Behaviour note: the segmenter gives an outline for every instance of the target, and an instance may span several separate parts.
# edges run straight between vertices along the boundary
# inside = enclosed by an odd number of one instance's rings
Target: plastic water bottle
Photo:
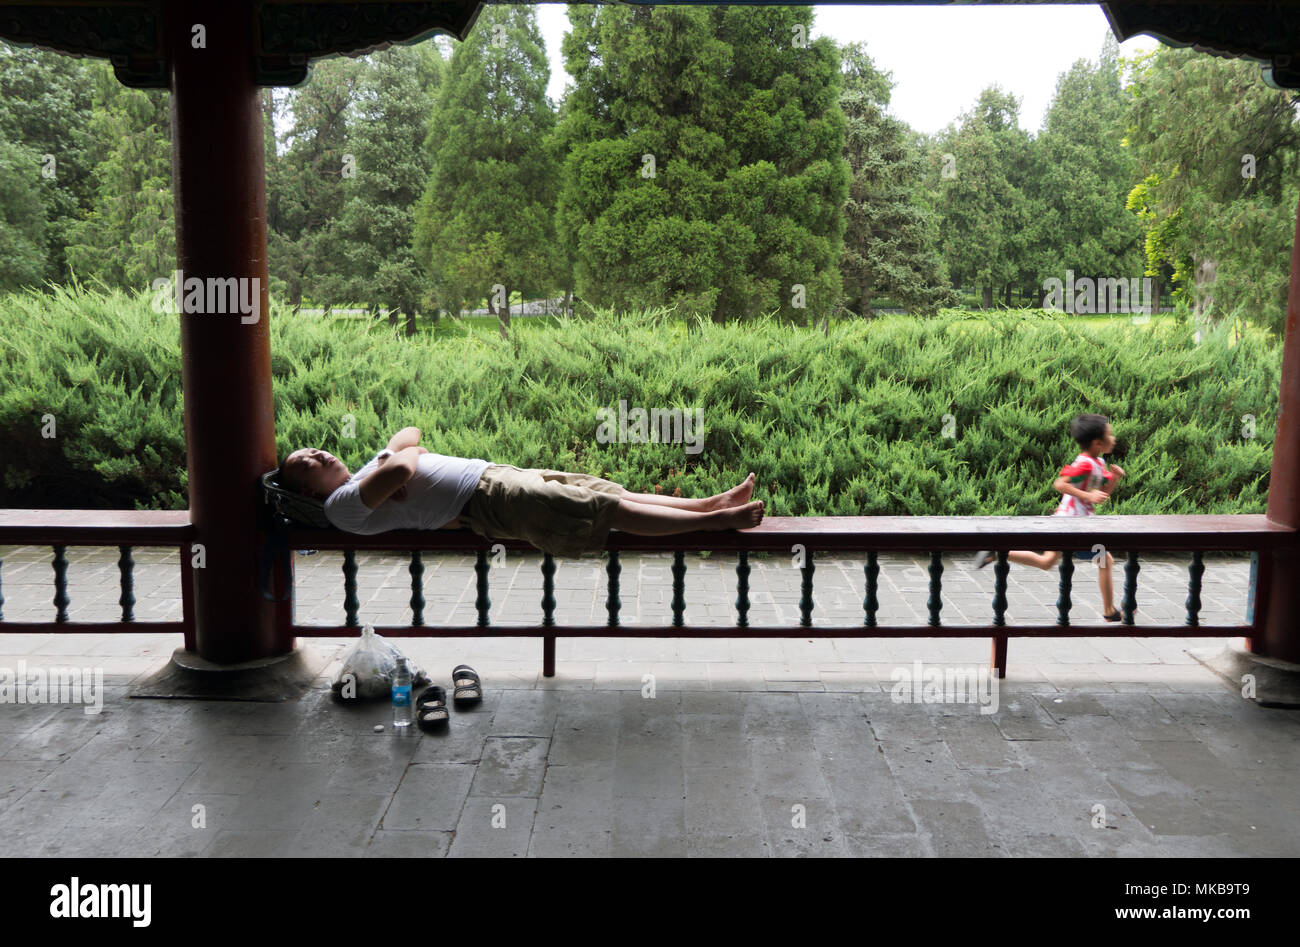
[[[393,727],[398,728],[408,727],[412,721],[412,680],[406,657],[399,657],[392,684],[391,695],[393,711]]]

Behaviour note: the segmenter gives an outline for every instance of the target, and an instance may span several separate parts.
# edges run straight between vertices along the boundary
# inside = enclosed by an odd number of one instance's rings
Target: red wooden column
[[[267,308],[267,262],[263,124],[254,77],[253,17],[251,0],[178,0],[164,4],[172,99],[173,180],[175,197],[178,266],[185,280],[234,279],[256,304],[256,321],[239,311],[220,313],[205,290],[205,312],[181,312],[182,367],[190,506],[196,543],[203,545],[204,564],[193,570],[194,644],[201,658],[227,665],[291,652],[294,640],[276,627],[275,606],[260,593],[258,570],[263,538],[258,529],[258,475],[276,466]]]
[[[1279,405],[1267,509],[1268,519],[1284,525],[1300,529],[1300,211],[1298,207],[1296,230],[1290,265],[1290,279],[1279,398]],[[1247,640],[1249,649],[1256,654],[1300,664],[1300,549],[1292,548],[1260,555],[1257,608],[1264,607],[1256,626],[1262,628],[1262,635]]]

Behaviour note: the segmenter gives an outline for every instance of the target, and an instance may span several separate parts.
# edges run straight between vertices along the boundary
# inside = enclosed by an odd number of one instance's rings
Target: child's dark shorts
[[[1095,559],[1098,554],[1093,550],[1089,550],[1085,551],[1074,551],[1073,556],[1074,559],[1087,561]]]
[[[512,465],[493,464],[486,468],[459,518],[476,533],[490,539],[513,539],[527,541],[540,550],[559,557],[575,558],[586,552],[603,550],[611,521],[624,491],[620,485],[591,475],[536,468],[521,469]]]

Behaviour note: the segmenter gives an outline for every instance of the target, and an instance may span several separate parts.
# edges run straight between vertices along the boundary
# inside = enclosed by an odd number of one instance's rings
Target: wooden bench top
[[[0,545],[38,544],[87,545],[179,545],[193,536],[190,511],[67,510],[49,509],[0,509]]]
[[[1122,552],[1128,544],[1150,550],[1253,550],[1286,547],[1296,541],[1296,530],[1271,522],[1262,513],[1200,516],[1137,515],[1103,515],[1085,518],[1054,517],[976,516],[767,517],[759,527],[743,531],[685,533],[668,537],[646,537],[611,531],[606,548],[614,550],[693,550],[790,552],[793,545],[802,544],[810,551],[973,551],[986,548],[1087,549],[1097,542]],[[473,551],[489,548],[492,544],[468,530],[397,531],[361,537],[332,530],[292,529],[289,542],[296,548],[332,549],[349,548]],[[507,549],[532,550],[526,542],[502,541]]]
[[[767,517],[759,527],[747,531],[701,532],[665,537],[647,537],[612,531],[606,548],[617,550],[693,550],[790,552],[793,545],[801,544],[811,551],[972,551],[985,548],[1086,549],[1097,542],[1122,552],[1130,546],[1151,550],[1252,550],[1284,547],[1296,543],[1296,530],[1272,522],[1261,514],[1193,515],[1102,515],[1084,518],[1045,516],[891,516]],[[178,545],[194,535],[189,511],[52,510],[0,509],[0,544],[135,545]],[[468,530],[401,530],[372,535],[349,534],[338,530],[295,528],[288,533],[293,548],[478,551],[493,544]],[[533,547],[518,541],[502,541],[507,549],[529,550]]]

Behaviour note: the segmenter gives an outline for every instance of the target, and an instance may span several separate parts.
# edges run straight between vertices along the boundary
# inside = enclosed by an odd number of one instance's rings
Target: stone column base
[[[284,655],[231,665],[215,664],[183,648],[176,649],[169,664],[146,680],[132,687],[128,696],[138,698],[279,702],[298,698],[328,665],[328,659],[313,648],[304,646]]]
[[[1253,698],[1260,706],[1293,709],[1300,709],[1300,665],[1254,654],[1234,643],[1220,649],[1195,649],[1188,651],[1198,662],[1224,679],[1233,691],[1244,696],[1252,696],[1252,690],[1248,690],[1248,685],[1253,687]]]

